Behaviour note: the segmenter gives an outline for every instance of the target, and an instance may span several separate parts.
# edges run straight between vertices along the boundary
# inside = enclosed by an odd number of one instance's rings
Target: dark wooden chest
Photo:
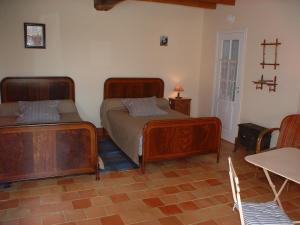
[[[240,145],[244,146],[248,151],[255,152],[256,148],[256,143],[259,135],[263,130],[267,129],[267,128],[251,123],[244,123],[237,125],[239,126],[238,135],[235,140],[235,150],[237,149],[239,145]],[[265,135],[261,143],[261,149],[268,149],[270,146],[271,134],[266,134],[268,135]]]

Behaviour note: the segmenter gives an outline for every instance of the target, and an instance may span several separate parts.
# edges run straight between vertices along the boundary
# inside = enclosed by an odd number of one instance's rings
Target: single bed
[[[135,163],[140,164],[141,171],[144,172],[145,168],[145,163],[151,161],[164,160],[188,156],[197,154],[212,153],[216,153],[218,162],[219,158],[221,138],[221,123],[219,119],[214,117],[191,118],[185,115],[170,109],[167,99],[163,99],[164,93],[164,81],[158,78],[108,78],[104,84],[104,99],[101,108],[100,116],[102,124],[105,130],[112,139]],[[156,96],[156,104],[167,113],[166,115],[139,117],[131,117],[122,103],[122,99],[127,98],[142,98]]]
[[[82,121],[77,111],[75,104],[75,89],[73,80],[68,77],[6,77],[1,82],[0,128],[0,183],[32,179],[51,177],[70,175],[88,173],[96,173],[98,179],[99,177],[97,158],[97,148],[96,129],[94,125],[89,122]],[[18,115],[18,101],[24,101],[29,102],[38,101],[49,102],[44,100],[49,100],[58,104],[58,109],[60,114],[60,118],[58,122],[33,123],[21,123],[17,122],[20,115]]]

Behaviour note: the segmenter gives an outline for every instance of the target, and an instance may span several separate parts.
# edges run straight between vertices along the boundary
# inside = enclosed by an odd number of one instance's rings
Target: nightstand
[[[169,102],[171,109],[172,109],[187,115],[190,115],[190,109],[191,99],[187,98],[169,98]]]

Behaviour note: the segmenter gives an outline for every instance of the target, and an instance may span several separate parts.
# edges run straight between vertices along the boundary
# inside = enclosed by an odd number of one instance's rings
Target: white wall
[[[124,1],[111,10],[106,12],[96,11],[93,6],[94,0],[0,0],[0,78],[7,76],[60,76],[65,75],[70,76],[74,79],[76,87],[76,103],[82,118],[92,122],[98,127],[100,126],[99,109],[102,98],[104,79],[113,76],[161,77],[166,83],[165,97],[176,94],[172,91],[176,82],[180,82],[185,90],[184,95],[192,98],[192,115],[197,115],[199,101],[197,92],[199,83],[199,79],[201,55],[201,46],[203,10],[197,8],[133,1]],[[23,22],[46,23],[46,49],[25,49],[24,45]],[[159,47],[159,41],[160,35],[169,35],[169,47]]]
[[[205,10],[203,28],[202,56],[199,89],[199,114],[204,115],[210,115],[213,96],[213,86],[214,68],[216,48],[216,36],[218,31],[222,31],[244,29],[248,29],[247,35],[245,69],[243,87],[241,91],[242,98],[241,115],[241,122],[251,122],[270,127],[279,126],[283,117],[289,114],[298,112],[300,91],[300,46],[299,42],[300,38],[300,0],[236,0],[236,7],[224,6],[218,6],[217,10]],[[259,44],[265,39],[268,41],[274,41],[277,37],[282,44],[278,50],[278,60],[280,64],[279,68],[275,70],[271,67],[264,69],[259,65],[262,60],[262,48]],[[263,90],[256,90],[252,81],[259,79],[262,73],[266,79],[272,79],[274,75],[277,75],[279,85],[276,92],[270,92],[266,86]],[[235,23],[230,24],[226,19],[229,14],[235,15],[236,19]]]
[[[178,81],[182,84],[185,90],[184,95],[192,98],[192,115],[209,116],[211,112],[216,40],[216,33],[223,30],[248,29],[247,46],[244,80],[242,93],[242,107],[241,122],[253,122],[269,127],[278,126],[281,120],[285,115],[299,111],[300,81],[300,44],[300,0],[237,0],[236,6],[218,6],[217,10],[204,10],[196,8],[136,1],[124,1],[108,12],[95,11],[92,0],[0,0],[0,79],[6,76],[39,76],[66,75],[70,76],[75,80],[76,88],[76,101],[82,118],[93,122],[96,126],[100,127],[99,109],[102,99],[103,83],[106,78],[113,76],[122,76],[161,77],[165,82],[166,87],[165,96],[176,95],[172,90]],[[47,49],[25,49],[23,37],[23,22],[38,22],[46,24],[46,35]],[[262,59],[262,50],[260,44],[264,39],[275,40],[276,36],[282,43],[278,51],[279,68],[275,71],[269,68],[263,70],[259,64]],[[252,82],[258,79],[263,72],[267,79],[277,75],[279,86],[276,92],[269,92],[267,88],[261,91],[256,89]],[[169,47],[159,47],[159,35],[169,35]],[[225,18],[230,14],[236,15],[236,20],[235,24],[229,24]]]

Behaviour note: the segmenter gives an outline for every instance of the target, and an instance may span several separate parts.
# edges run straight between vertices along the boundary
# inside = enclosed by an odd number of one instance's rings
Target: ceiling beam
[[[139,1],[155,2],[159,3],[174,4],[188,6],[202,8],[212,9],[216,9],[217,4],[235,5],[236,0],[136,0]],[[94,0],[94,5],[95,9],[105,11],[105,10],[109,10],[115,6],[117,4],[125,0]]]
[[[159,3],[174,4],[187,6],[203,8],[214,9],[216,9],[216,3],[212,2],[203,1],[199,0],[136,0],[139,1],[155,2]]]
[[[124,0],[94,0],[94,6],[96,10],[105,11],[109,10],[115,6],[117,4],[123,1]]]
[[[236,0],[200,0],[203,2],[214,3],[219,4],[234,5],[235,5]]]

